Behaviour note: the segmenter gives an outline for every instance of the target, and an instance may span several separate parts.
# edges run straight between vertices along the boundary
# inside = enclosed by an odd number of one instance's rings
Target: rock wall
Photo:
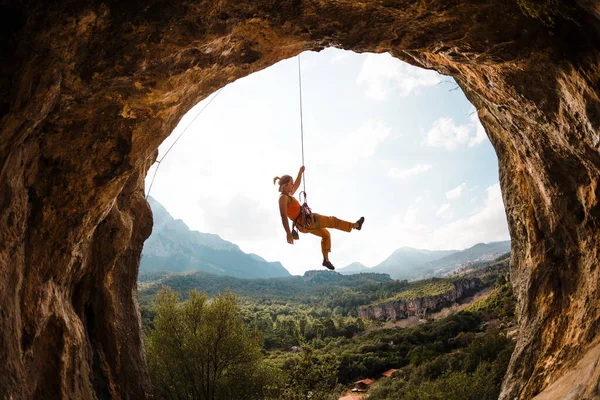
[[[475,107],[498,156],[501,186],[513,245],[511,277],[518,299],[520,334],[503,387],[502,399],[530,398],[569,372],[600,337],[599,196],[600,68],[598,2],[593,0],[567,1],[573,21],[558,19],[552,28],[524,15],[514,1],[498,0],[361,0],[146,1],[67,0],[62,2],[1,0],[0,9],[0,201],[0,395],[12,399],[47,398],[150,398],[151,392],[141,347],[135,283],[141,246],[150,231],[151,216],[143,197],[143,178],[161,142],[191,107],[223,85],[304,51],[333,46],[355,51],[386,52],[409,63],[453,76]],[[597,396],[600,367],[594,365],[590,380],[573,385],[574,398]]]
[[[471,278],[469,279],[462,279],[452,283],[454,287],[452,290],[434,296],[386,302],[374,305],[364,306],[359,307],[358,311],[361,318],[369,319],[373,318],[382,321],[404,319],[410,316],[423,315],[455,302],[462,297],[467,292],[474,289],[480,288],[483,284],[478,278]]]

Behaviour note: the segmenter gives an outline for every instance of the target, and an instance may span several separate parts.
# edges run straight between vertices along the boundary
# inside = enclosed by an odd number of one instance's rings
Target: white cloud
[[[470,128],[466,125],[456,125],[451,118],[440,118],[434,122],[425,139],[425,144],[431,147],[438,147],[445,148],[449,150],[455,150],[459,145],[468,143],[470,138]]]
[[[509,240],[509,235],[504,206],[499,184],[495,184],[487,188],[483,207],[467,218],[463,218],[452,222],[443,226],[431,233],[429,240],[429,247],[442,249],[456,248],[460,249],[470,247],[477,243],[484,242],[484,243],[496,241]]]
[[[406,211],[404,217],[404,223],[409,224],[413,224],[417,222],[417,216],[418,208],[417,208],[414,203],[413,205],[409,206]]]
[[[477,113],[473,113],[470,118],[471,124],[475,125],[475,136],[471,137],[469,141],[469,147],[472,147],[483,142],[487,137],[484,129],[477,115]]]
[[[431,147],[444,148],[449,150],[453,150],[463,145],[467,145],[472,147],[483,142],[487,137],[483,127],[475,113],[470,118],[470,122],[464,125],[457,125],[452,118],[441,118],[433,122],[431,129],[427,132],[424,144]]]
[[[447,199],[450,200],[457,199],[461,197],[462,192],[466,187],[466,183],[464,182],[455,188],[445,193]]]
[[[350,56],[351,52],[342,50],[336,50],[330,61],[331,64],[335,64],[346,59]]]
[[[392,168],[388,171],[388,175],[395,178],[404,179],[408,177],[417,175],[431,170],[432,166],[429,164],[418,164],[413,167],[404,169]]]
[[[407,96],[421,87],[434,86],[441,82],[442,76],[435,71],[427,70],[410,65],[392,57],[389,53],[382,54],[369,54],[365,59],[363,63],[357,79],[357,84],[366,84],[366,95],[380,101],[387,99],[391,92],[395,91],[402,96]]]
[[[242,240],[251,241],[258,241],[273,238],[279,231],[271,229],[280,222],[279,215],[272,210],[275,206],[269,207],[273,204],[262,204],[258,201],[243,194],[237,194],[229,201],[224,203],[220,203],[211,198],[201,198],[198,202],[203,211],[206,230],[209,232],[219,233],[222,237],[235,242]]]
[[[319,164],[336,165],[340,167],[347,167],[355,164],[362,160],[367,159],[373,156],[381,143],[385,141],[390,135],[391,129],[380,121],[368,120],[357,129],[344,137],[334,149],[329,149],[325,152],[313,152],[314,156],[315,162]]]
[[[449,219],[452,218],[453,214],[450,204],[446,203],[441,206],[437,209],[436,214],[437,215],[445,219]]]
[[[353,248],[361,248],[360,256],[373,261],[366,266],[374,266],[390,255],[397,247],[406,246],[427,249],[464,249],[481,242],[487,243],[495,241],[510,240],[499,184],[495,184],[487,188],[484,202],[482,207],[471,215],[445,224],[438,227],[426,224],[422,221],[414,202],[408,207],[404,215],[400,214],[395,214],[388,217],[388,224],[377,225],[377,230],[381,233],[380,238],[375,245],[364,248],[363,239],[360,235],[349,235],[350,240],[347,244],[350,254],[354,254]],[[442,218],[452,217],[452,208],[448,203],[436,209],[436,214]]]
[[[349,135],[343,139],[338,147],[337,152],[343,154],[352,153],[352,159],[363,158],[367,158],[373,155],[380,143],[384,141],[390,134],[390,128],[380,121],[375,122],[370,120]]]

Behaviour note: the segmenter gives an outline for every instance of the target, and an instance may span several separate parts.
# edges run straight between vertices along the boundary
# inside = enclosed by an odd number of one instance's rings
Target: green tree
[[[260,391],[261,383],[257,384],[257,376],[249,371],[260,371],[261,347],[261,337],[254,331],[250,331],[243,323],[237,301],[237,297],[229,293],[216,296],[209,300],[206,294],[190,291],[188,300],[180,304],[177,292],[164,287],[156,298],[156,317],[154,321],[154,328],[146,339],[146,353],[150,375],[158,398],[171,399],[201,400],[234,399],[241,392],[231,385],[235,385],[239,388],[252,388],[245,398],[261,398]]]
[[[329,354],[319,353],[309,347],[303,347],[301,354],[287,361],[283,368],[283,375],[277,385],[273,385],[271,394],[266,399],[271,400],[324,400],[337,399],[339,390],[337,386],[337,372],[339,365],[339,360],[337,356],[333,354]]]
[[[300,332],[299,327],[297,322],[294,318],[287,316],[278,316],[275,323],[275,331],[277,335],[280,340],[280,346],[285,348],[289,348],[291,346],[298,345],[300,341]]]

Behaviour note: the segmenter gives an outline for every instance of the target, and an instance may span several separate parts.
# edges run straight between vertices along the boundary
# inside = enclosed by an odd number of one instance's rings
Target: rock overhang
[[[151,228],[151,216],[143,194],[143,179],[162,141],[192,106],[228,83],[302,52],[331,46],[361,52],[387,52],[404,61],[453,76],[475,107],[499,158],[500,181],[513,245],[511,276],[519,302],[520,335],[503,387],[502,398],[530,398],[565,374],[597,339],[600,322],[598,260],[600,207],[598,133],[600,125],[599,16],[590,2],[573,3],[575,21],[557,20],[553,28],[523,14],[516,3],[497,1],[411,2],[407,1],[171,2],[71,2],[50,5],[34,0],[25,5],[8,1],[2,6],[13,23],[6,25],[0,79],[2,98],[0,130],[0,235],[0,301],[7,306],[0,319],[3,362],[0,388],[18,398],[30,398],[57,385],[65,397],[90,398],[106,393],[115,397],[149,398],[151,390],[143,356],[135,288],[140,249]],[[597,395],[597,381],[579,386],[580,395]],[[57,354],[66,361],[56,364]]]

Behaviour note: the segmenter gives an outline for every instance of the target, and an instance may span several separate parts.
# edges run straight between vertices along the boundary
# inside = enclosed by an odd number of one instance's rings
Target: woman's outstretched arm
[[[302,179],[303,173],[305,169],[305,167],[303,166],[301,166],[294,184],[293,190],[291,194],[292,194],[293,196],[300,186]]]

